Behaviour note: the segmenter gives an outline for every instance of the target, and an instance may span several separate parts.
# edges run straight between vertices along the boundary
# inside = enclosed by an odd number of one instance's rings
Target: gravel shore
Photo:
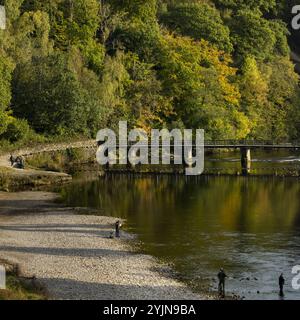
[[[57,195],[51,193],[39,192],[0,193],[0,258],[19,264],[22,272],[26,276],[36,276],[39,281],[46,286],[50,299],[101,300],[120,299],[145,300],[151,299],[159,300],[188,299],[186,300],[208,299],[209,297],[193,293],[183,284],[168,276],[168,269],[150,256],[136,253],[130,244],[132,240],[130,235],[122,232],[122,239],[109,239],[110,233],[113,229],[115,218],[75,214],[78,210],[71,208],[65,208],[54,202]]]

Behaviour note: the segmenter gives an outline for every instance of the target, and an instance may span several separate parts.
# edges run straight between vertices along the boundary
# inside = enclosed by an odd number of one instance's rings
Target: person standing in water
[[[221,295],[224,299],[225,295],[225,280],[227,276],[225,273],[223,268],[221,268],[218,274],[219,284],[218,288],[220,296]]]
[[[284,293],[283,289],[285,282],[285,280],[282,272],[279,278],[279,282],[280,294],[279,292],[280,297],[284,297]]]

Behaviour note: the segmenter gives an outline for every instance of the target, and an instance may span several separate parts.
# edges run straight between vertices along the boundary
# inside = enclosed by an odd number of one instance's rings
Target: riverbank
[[[65,173],[73,174],[86,169],[99,172],[99,175],[105,174],[122,174],[139,176],[150,175],[172,175],[177,176],[185,175],[185,170],[182,166],[144,165],[129,169],[128,166],[115,165],[106,170],[98,165],[95,158],[96,146],[93,140],[80,141],[67,143],[60,142],[49,144],[42,144],[31,147],[20,149],[13,152],[14,156],[21,156],[25,159],[26,169],[22,170],[11,168],[9,161],[9,153],[4,153],[0,154],[0,190],[9,191],[21,190],[46,185],[51,185],[61,184],[72,181],[72,176]],[[256,165],[255,164],[247,176],[252,177],[278,177],[283,178],[287,177],[300,178],[300,169],[295,158],[295,165],[290,165],[291,157],[281,160],[286,164],[281,166],[268,163],[268,166]],[[205,169],[202,175],[207,176],[242,176],[242,169],[238,166],[234,165],[237,160],[231,160],[231,166],[226,163],[217,167],[216,163],[221,162],[221,158],[217,156],[213,160],[206,163]],[[211,150],[206,152],[209,155],[228,152],[230,150]],[[231,154],[231,158],[236,156]],[[256,158],[255,163],[259,162]]]
[[[47,300],[47,293],[45,289],[38,281],[38,280],[33,277],[28,278],[23,276],[19,271],[18,265],[14,265],[10,263],[5,260],[0,259],[0,265],[4,267],[6,271],[6,289],[0,289],[0,300]]]
[[[35,187],[39,186],[61,184],[66,183],[71,181],[73,179],[70,175],[63,173],[54,172],[30,169],[23,170],[19,169],[4,167],[0,167],[0,191],[8,191],[14,189],[18,189],[24,187]]]
[[[132,236],[122,231],[122,239],[110,239],[109,236],[116,218],[93,216],[79,213],[80,209],[63,207],[56,202],[57,195],[52,193],[38,192],[0,193],[0,242],[0,257],[19,265],[23,275],[30,277],[34,275],[46,288],[50,299],[97,299],[101,300],[118,299],[131,299],[135,300],[144,299],[164,300],[169,299],[209,299],[209,296],[193,293],[183,284],[173,278],[171,269],[167,266],[162,265],[150,256],[137,253],[133,246],[135,242]]]
[[[44,145],[37,146],[34,148],[22,149],[13,151],[14,156],[20,156],[24,158],[26,163],[25,169],[12,168],[10,162],[9,163],[10,154],[6,153],[0,154],[0,191],[18,190],[21,188],[39,187],[38,186],[63,184],[72,180],[72,176],[64,172],[64,163],[70,161],[70,159],[75,160],[78,155],[81,146],[92,142],[74,142],[70,144],[65,143]],[[29,163],[32,157],[34,158],[33,164]]]

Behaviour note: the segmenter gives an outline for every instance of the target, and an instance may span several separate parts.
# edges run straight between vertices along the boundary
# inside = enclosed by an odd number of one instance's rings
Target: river
[[[68,205],[82,207],[92,207],[98,209],[100,215],[107,215],[126,219],[126,230],[135,233],[141,242],[143,251],[173,265],[178,277],[197,290],[217,290],[216,275],[220,267],[224,267],[228,276],[226,287],[227,291],[249,299],[278,299],[278,277],[282,271],[286,279],[285,299],[300,299],[300,291],[294,290],[291,284],[293,266],[300,265],[300,180],[295,178],[216,176],[185,177],[181,176],[147,176],[139,177],[124,175],[111,175],[95,179],[94,175],[79,174],[70,185],[63,187],[61,191],[64,200]],[[297,166],[300,160],[299,155],[281,154],[256,154],[253,165],[257,168],[287,166]],[[217,167],[235,167],[239,165],[237,154],[227,155],[213,156],[207,159],[206,166]]]

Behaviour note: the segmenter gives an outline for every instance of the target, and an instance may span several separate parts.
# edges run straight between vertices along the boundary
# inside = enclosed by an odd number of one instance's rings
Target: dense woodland
[[[291,7],[299,1],[292,0],[97,0],[6,0],[7,30],[0,30],[0,140],[11,143],[41,140],[51,137],[74,137],[79,136],[94,137],[98,129],[116,126],[119,120],[127,120],[131,127],[154,128],[205,128],[207,139],[269,139],[281,141],[300,139],[300,97],[299,78],[290,59],[290,51],[300,47],[300,34],[289,29],[291,18]]]

